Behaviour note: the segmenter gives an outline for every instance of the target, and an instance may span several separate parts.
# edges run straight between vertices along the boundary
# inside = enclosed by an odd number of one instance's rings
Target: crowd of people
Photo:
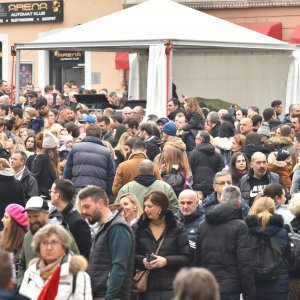
[[[196,98],[186,97],[182,103],[175,97],[168,101],[168,116],[157,116],[145,111],[141,106],[95,111],[76,101],[75,95],[79,92],[75,83],[65,83],[62,94],[46,86],[43,92],[29,83],[19,104],[12,106],[3,82],[0,86],[0,211],[0,299],[120,299],[163,300],[174,299],[238,300],[242,296],[244,300],[275,300],[300,299],[300,269],[291,269],[290,258],[293,252],[290,246],[291,231],[297,233],[300,227],[300,104],[290,105],[288,114],[282,117],[283,107],[281,100],[275,100],[260,113],[257,107],[240,108],[236,105],[215,111],[200,107]],[[142,291],[137,289],[133,279],[137,269],[147,275],[147,289]],[[257,248],[263,243],[269,246],[269,251],[277,251],[277,258],[257,258]],[[99,92],[106,95],[110,103],[116,104],[120,99],[117,93],[104,89]],[[269,272],[267,264],[277,266]]]

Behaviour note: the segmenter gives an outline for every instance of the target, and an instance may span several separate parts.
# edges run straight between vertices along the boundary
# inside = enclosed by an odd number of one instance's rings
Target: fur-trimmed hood
[[[293,145],[292,140],[288,137],[278,136],[274,136],[270,138],[269,141],[273,142],[277,147],[282,148],[287,148]]]
[[[61,275],[65,275],[67,273],[71,273],[72,275],[76,275],[80,272],[86,271],[88,264],[87,260],[82,256],[80,255],[65,255],[63,258],[61,266],[62,266],[61,273]],[[28,266],[36,265],[36,270],[38,270],[38,266],[40,259],[41,258],[35,258],[30,261]]]
[[[287,161],[279,161],[277,160],[275,152],[271,152],[268,157],[268,163],[275,166],[280,168],[284,168],[285,167],[289,165],[285,162]]]

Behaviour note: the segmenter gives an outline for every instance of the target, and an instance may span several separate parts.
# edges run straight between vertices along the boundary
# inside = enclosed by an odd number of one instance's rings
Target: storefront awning
[[[296,44],[300,44],[300,25],[298,25],[295,29],[293,33],[291,38],[290,39],[290,43]]]
[[[115,58],[115,63],[116,69],[125,69],[125,70],[129,69],[129,56],[128,58],[129,53],[127,52],[117,52]]]
[[[252,30],[263,34],[277,39],[280,40],[282,40],[282,23],[280,22],[276,22],[278,23],[251,23],[239,24],[239,25]]]

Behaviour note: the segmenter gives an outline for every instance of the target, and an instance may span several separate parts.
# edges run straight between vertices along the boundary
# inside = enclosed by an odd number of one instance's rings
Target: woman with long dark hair
[[[144,212],[138,221],[134,226],[136,245],[135,263],[138,270],[149,270],[148,285],[147,291],[139,294],[139,300],[156,300],[160,299],[169,300],[174,298],[172,284],[177,272],[184,266],[188,266],[190,259],[190,252],[188,239],[183,227],[177,224],[174,214],[169,209],[169,201],[166,195],[159,191],[153,191],[144,197]],[[156,255],[155,252],[161,242],[161,247]]]
[[[249,161],[247,157],[244,153],[240,152],[237,152],[232,155],[230,163],[230,167],[229,170],[232,177],[232,181],[233,185],[238,185],[240,180],[248,171],[250,166],[249,165]]]

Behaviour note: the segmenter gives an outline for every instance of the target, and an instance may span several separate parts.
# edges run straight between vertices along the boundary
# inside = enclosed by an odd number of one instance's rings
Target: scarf
[[[53,274],[55,270],[61,263],[63,256],[56,261],[50,264],[46,265],[45,266],[45,262],[41,259],[39,264],[40,274],[41,278],[45,281]]]

